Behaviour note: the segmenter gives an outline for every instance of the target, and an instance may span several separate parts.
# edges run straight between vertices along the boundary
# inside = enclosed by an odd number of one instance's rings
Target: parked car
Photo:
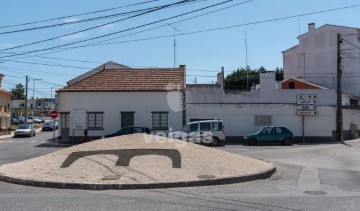
[[[33,121],[33,123],[40,124],[42,123],[42,120],[37,118],[36,116],[28,116],[27,118]]]
[[[40,120],[41,120],[41,123],[45,123],[45,119],[43,117],[39,116],[35,117]]]
[[[16,125],[18,125],[22,123],[18,118],[11,118],[11,124]]]
[[[20,120],[21,124],[25,124],[25,117],[20,116],[16,117]],[[33,120],[28,118],[27,119],[27,124],[32,124],[33,122]]]
[[[44,123],[44,124],[42,128],[42,131],[53,131],[55,128],[55,130],[58,129],[58,121],[51,121]]]
[[[245,141],[250,145],[257,145],[258,142],[280,142],[284,145],[292,145],[294,141],[294,137],[292,132],[287,128],[286,127],[282,127],[268,126],[270,127],[265,127],[255,133],[249,134],[244,137],[244,141]]]
[[[16,130],[14,132],[14,137],[21,136],[27,136],[31,137],[32,135],[35,136],[36,134],[35,128],[33,124],[20,124]]]
[[[224,125],[222,121],[223,120],[208,120],[204,121],[197,121],[188,123],[183,129],[184,130],[169,133],[169,137],[186,141],[197,143],[201,143],[210,144],[214,146],[216,146],[220,144],[221,143],[225,143],[226,141],[225,135],[224,132]]]
[[[143,133],[150,134],[151,132],[152,131],[148,128],[144,127],[138,127],[133,126],[129,127],[125,127],[114,133],[104,136],[104,138],[114,137],[124,135],[126,135],[138,133]]]

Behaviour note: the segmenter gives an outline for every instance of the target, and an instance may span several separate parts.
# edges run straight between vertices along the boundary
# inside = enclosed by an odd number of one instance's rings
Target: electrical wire
[[[37,21],[30,22],[18,24],[4,26],[0,26],[0,30],[2,28],[7,28],[21,26],[29,25],[46,22],[63,19],[68,18],[76,17],[86,15],[98,13],[114,10],[119,9],[145,4],[155,2],[160,1],[162,0],[149,0],[151,1],[146,1],[133,4],[126,5],[117,7],[100,10],[89,12],[77,14],[65,16],[48,19]]]
[[[114,21],[88,28],[74,32],[63,35],[58,36],[42,40],[17,46],[12,47],[8,48],[2,49],[0,51],[4,51],[9,50],[20,48],[32,45],[50,41],[61,38],[76,34],[91,30],[102,27],[107,25],[112,24],[126,20],[138,17],[144,15],[164,9],[170,7],[174,5],[177,5],[191,1],[198,1],[196,0],[184,0],[171,4],[167,4],[162,6],[156,7],[146,11],[139,14],[133,15],[132,16],[120,19]],[[26,54],[24,53],[23,53],[19,55]],[[65,46],[68,45],[70,44],[66,44]]]
[[[167,18],[152,22],[129,28],[119,31],[99,36],[79,41],[51,47],[47,48],[30,51],[22,53],[4,56],[0,57],[0,58],[11,57],[15,56],[24,55],[37,52],[50,50],[71,45],[101,38],[129,31],[147,26],[162,22],[169,20],[186,15],[200,11],[214,7],[224,4],[234,1],[235,0],[227,0],[222,2],[205,7],[188,12],[177,15]],[[245,2],[250,2],[254,0],[249,0]]]

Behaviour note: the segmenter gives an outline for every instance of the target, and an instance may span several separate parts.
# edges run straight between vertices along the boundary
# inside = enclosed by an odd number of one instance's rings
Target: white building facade
[[[243,136],[257,131],[263,127],[272,125],[277,126],[284,126],[290,129],[298,142],[304,136],[306,141],[329,141],[334,140],[336,127],[336,92],[331,89],[282,89],[276,85],[274,73],[262,73],[260,76],[260,89],[257,90],[253,89],[249,92],[235,93],[237,94],[226,93],[223,87],[223,75],[219,73],[217,84],[211,85],[208,84],[204,85],[199,84],[187,85],[187,90],[192,98],[187,101],[187,121],[214,119],[219,119],[223,120],[225,128],[225,134],[228,141],[233,142],[239,142]],[[302,94],[313,94],[317,95],[317,114],[314,116],[298,116],[297,96]],[[360,126],[360,110],[350,109],[343,109],[343,122],[344,138],[349,139],[352,137],[350,129],[351,125]],[[349,100],[349,95],[343,95],[344,102]]]
[[[339,26],[327,24],[315,29],[315,23],[311,23],[308,27],[308,32],[299,36],[298,38],[299,44],[283,52],[284,79],[295,77],[296,78],[302,78],[306,80],[332,89],[336,89],[337,69],[337,34],[342,35],[341,53],[343,70],[342,81],[343,81],[342,90],[345,93],[356,96],[360,96],[359,60],[360,50],[352,45],[360,46],[360,34],[358,28]]]
[[[84,131],[87,130],[89,139],[96,138],[113,133],[126,126],[131,126],[148,127],[154,132],[161,132],[165,134],[172,130],[180,130],[185,122],[184,115],[182,107],[183,95],[185,87],[185,65],[178,68],[138,69],[132,69],[112,62],[108,62],[101,67],[87,73],[87,75],[79,77],[72,81],[68,82],[68,86],[57,91],[60,99],[59,104],[60,122],[59,139],[63,141],[76,142],[84,136]]]

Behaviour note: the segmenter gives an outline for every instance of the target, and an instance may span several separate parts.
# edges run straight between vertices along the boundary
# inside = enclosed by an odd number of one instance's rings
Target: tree
[[[255,84],[259,84],[260,82],[259,78],[260,74],[260,72],[271,72],[267,70],[262,66],[257,69],[251,69],[248,65],[245,70],[245,68],[239,68],[235,70],[230,74],[225,77],[225,88],[227,89],[248,90]],[[278,67],[274,70],[270,70],[274,72],[275,72],[275,77],[277,81],[279,81],[283,80],[283,69]]]
[[[15,88],[12,89],[11,92],[13,96],[13,98],[14,100],[25,99],[25,95],[24,94],[25,90],[23,85],[19,83],[20,84],[16,84]]]

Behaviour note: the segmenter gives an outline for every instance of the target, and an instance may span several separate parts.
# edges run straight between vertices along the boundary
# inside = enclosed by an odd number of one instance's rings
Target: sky
[[[341,25],[360,28],[360,0],[252,0],[197,0],[183,4],[174,5],[181,0],[108,0],[104,1],[86,0],[13,0],[2,2],[0,17],[0,73],[4,74],[2,88],[9,91],[18,83],[25,85],[25,76],[29,75],[29,97],[41,98],[54,96],[54,90],[65,85],[69,80],[109,61],[126,65],[134,68],[149,67],[170,67],[186,65],[187,71],[186,79],[188,83],[212,83],[216,81],[216,74],[224,67],[226,75],[239,68],[248,65],[252,68],[265,67],[268,71],[283,66],[282,52],[298,43],[297,36],[307,32],[308,23],[315,23],[317,28],[325,24]],[[176,41],[176,59],[174,62],[174,33]],[[101,10],[108,10],[85,15],[78,15]],[[57,25],[53,27],[40,28],[51,25]],[[67,34],[82,31],[71,35]],[[55,19],[50,21],[43,20]]]

